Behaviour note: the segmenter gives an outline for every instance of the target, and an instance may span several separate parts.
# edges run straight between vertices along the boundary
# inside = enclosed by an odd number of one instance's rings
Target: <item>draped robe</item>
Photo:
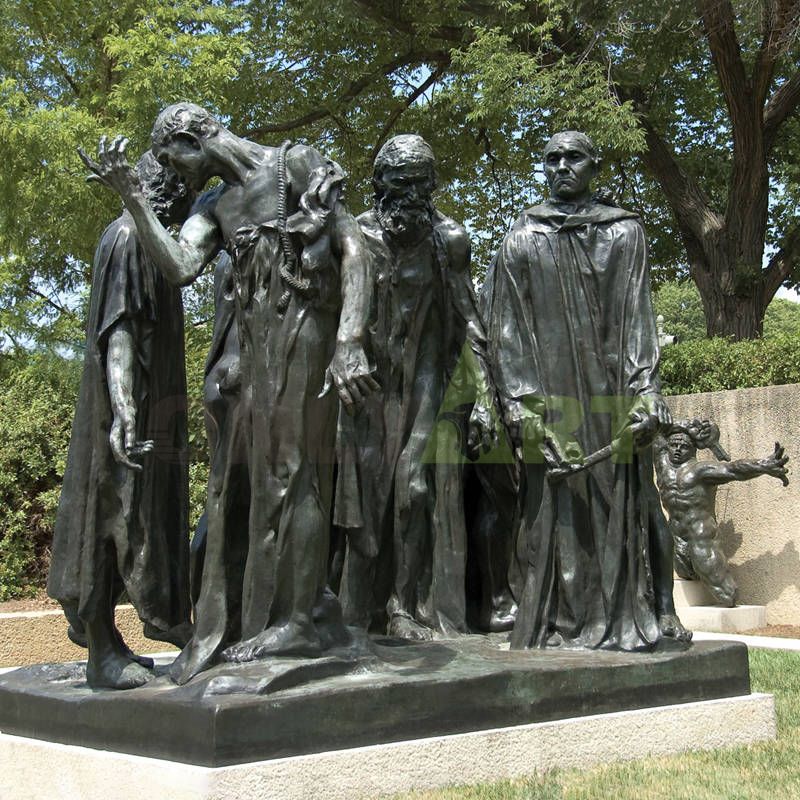
[[[659,395],[658,343],[651,303],[646,248],[642,227],[633,213],[593,201],[569,214],[551,202],[527,210],[508,233],[486,284],[490,352],[502,401],[545,401],[548,410],[545,421],[563,446],[587,455],[611,443],[635,402]],[[656,619],[648,543],[649,503],[653,501],[651,456],[632,450],[558,482],[545,480],[543,464],[534,452],[525,454],[521,539],[527,568],[511,647],[520,648],[552,645],[633,650],[651,648],[660,637]]]
[[[97,602],[105,594],[97,582],[104,559],[114,558],[118,591],[123,588],[142,620],[163,631],[189,621],[188,457],[182,304],[180,290],[170,285],[146,258],[139,243],[133,220],[127,211],[104,231],[94,256],[84,364],[66,468],[56,521],[47,593],[88,619],[98,613]],[[141,473],[116,463],[108,441],[113,415],[106,375],[107,344],[113,327],[123,321],[130,325],[135,351],[132,385],[136,414],[136,440],[154,440],[154,451],[143,459]]]

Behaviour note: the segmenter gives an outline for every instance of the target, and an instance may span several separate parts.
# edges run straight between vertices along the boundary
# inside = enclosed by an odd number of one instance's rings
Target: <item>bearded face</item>
[[[393,236],[403,241],[417,241],[432,230],[434,209],[431,197],[435,184],[431,165],[426,162],[412,162],[387,169],[375,178],[376,209],[384,228]]]

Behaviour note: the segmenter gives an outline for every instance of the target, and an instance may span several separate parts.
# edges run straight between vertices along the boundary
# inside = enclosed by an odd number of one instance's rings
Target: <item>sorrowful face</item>
[[[432,194],[435,184],[431,166],[425,161],[412,161],[384,170],[377,182],[378,206],[384,220],[396,234],[421,232],[430,228],[433,213]]]
[[[188,134],[187,135],[177,134],[165,142],[153,145],[153,153],[161,164],[170,167],[177,173],[186,179],[187,184],[195,191],[201,191],[212,175],[210,163],[201,139]]]
[[[678,466],[687,462],[696,455],[696,448],[688,435],[678,433],[670,436],[667,442],[669,457],[670,461],[674,466]]]

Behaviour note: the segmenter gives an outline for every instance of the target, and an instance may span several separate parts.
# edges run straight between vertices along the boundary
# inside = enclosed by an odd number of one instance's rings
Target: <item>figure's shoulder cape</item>
[[[563,211],[555,204],[547,202],[527,208],[521,215],[512,227],[512,231],[528,226],[542,225],[552,228],[568,229],[588,224],[607,224],[623,220],[639,220],[639,215],[634,212],[612,205],[593,200],[590,204],[576,212],[568,214]]]

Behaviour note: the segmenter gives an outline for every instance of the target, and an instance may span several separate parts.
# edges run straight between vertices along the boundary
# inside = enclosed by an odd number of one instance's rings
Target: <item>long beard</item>
[[[376,201],[376,210],[382,225],[389,234],[403,241],[417,241],[432,231],[434,208],[432,202],[428,199],[420,201],[410,201],[406,198],[385,195]]]

